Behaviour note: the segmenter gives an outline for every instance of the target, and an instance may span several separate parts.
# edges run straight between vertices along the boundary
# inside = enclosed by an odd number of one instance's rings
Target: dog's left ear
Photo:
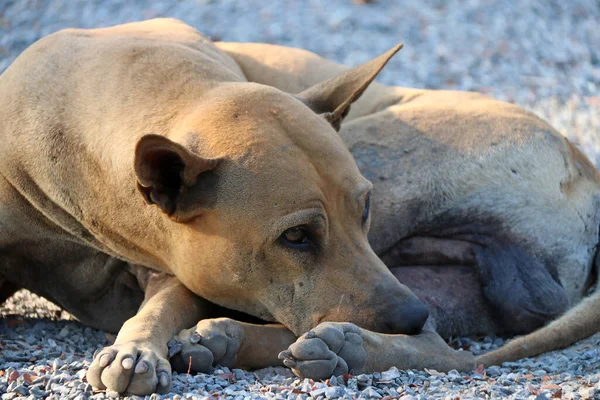
[[[137,178],[137,188],[148,204],[155,204],[166,214],[178,221],[185,219],[189,195],[198,186],[200,177],[204,174],[215,169],[223,159],[210,159],[201,157],[180,144],[160,135],[149,134],[142,137],[136,145],[134,167]]]
[[[351,104],[359,98],[382,69],[387,63],[404,45],[398,44],[387,52],[372,60],[348,70],[342,74],[328,80],[315,85],[296,95],[296,97],[318,114],[323,115],[330,123],[336,131],[339,131],[342,119],[349,113]]]

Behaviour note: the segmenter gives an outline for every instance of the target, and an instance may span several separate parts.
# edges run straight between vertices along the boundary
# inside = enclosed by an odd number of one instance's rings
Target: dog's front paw
[[[334,375],[338,375],[350,372],[358,373],[362,371],[366,362],[366,353],[363,347],[363,341],[360,328],[353,324],[345,323],[325,322],[303,335],[285,351],[279,353],[279,358],[298,376],[302,378],[321,379],[326,379]]]
[[[169,357],[174,369],[179,372],[210,372],[214,365],[233,367],[236,359],[243,335],[243,331],[237,321],[227,318],[201,320],[194,328],[183,330],[169,342]]]
[[[96,354],[92,363],[89,368],[86,376],[89,383],[96,388],[112,390],[121,393],[129,393],[137,395],[145,395],[153,393],[168,393],[171,386],[171,368],[169,362],[148,344],[133,342],[128,342],[121,344],[117,344],[105,348]]]

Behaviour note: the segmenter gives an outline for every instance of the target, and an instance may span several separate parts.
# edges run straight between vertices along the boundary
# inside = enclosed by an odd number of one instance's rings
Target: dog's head
[[[172,271],[190,290],[214,303],[268,320],[281,322],[297,334],[307,331],[322,321],[350,321],[368,329],[382,332],[411,333],[420,331],[427,317],[427,308],[404,286],[399,283],[372,250],[367,240],[371,183],[361,175],[350,153],[336,132],[351,103],[358,98],[385,64],[402,46],[398,46],[381,56],[294,96],[263,85],[247,83],[234,83],[215,86],[191,115],[179,124],[180,129],[171,139],[151,134],[140,139],[136,148],[135,167],[139,190],[148,203],[156,205],[170,220],[165,235]]]

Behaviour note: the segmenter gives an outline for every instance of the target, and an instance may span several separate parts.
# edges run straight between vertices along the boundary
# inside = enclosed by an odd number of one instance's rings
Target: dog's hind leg
[[[504,362],[511,361],[526,357],[532,357],[539,354],[568,346],[593,334],[600,331],[600,293],[599,282],[596,282],[595,292],[571,309],[558,319],[532,333],[513,340],[501,348],[477,357],[477,362],[486,365],[499,365]],[[596,251],[595,262],[596,268],[600,268],[600,251]]]
[[[499,365],[504,362],[517,360],[526,357],[531,357],[539,354],[568,346],[591,335],[600,330],[600,290],[585,299],[578,305],[569,311],[563,316],[544,327],[530,334],[511,341],[503,347],[478,357],[476,362],[486,365]]]

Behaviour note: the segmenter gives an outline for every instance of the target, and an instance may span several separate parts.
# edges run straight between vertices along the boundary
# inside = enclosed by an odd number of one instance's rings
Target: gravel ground
[[[297,379],[286,368],[274,368],[252,372],[223,368],[217,369],[211,374],[186,375],[174,373],[172,393],[161,398],[191,398],[202,399],[225,398],[239,400],[258,398],[305,400],[311,398],[322,398],[427,399],[432,398],[461,399],[482,398],[545,399],[549,398],[582,399],[600,398],[600,333],[567,349],[546,354],[542,356],[467,373],[450,372],[445,374],[432,370],[419,371],[415,370],[399,371],[395,368],[381,373],[366,375],[334,377],[324,382]],[[24,396],[78,399],[88,398],[99,399],[117,397],[116,393],[94,391],[84,378],[94,351],[112,343],[114,336],[82,325],[70,319],[69,315],[46,301],[25,291],[20,291],[0,309],[0,313],[8,318],[0,321],[0,391],[2,400],[6,400]],[[462,337],[451,344],[469,349],[477,354],[497,347],[504,342],[499,338],[483,338],[477,341]],[[151,399],[159,399],[159,395],[152,395]]]
[[[218,1],[214,0],[178,1],[56,0],[0,0],[0,71],[4,70],[21,51],[38,38],[65,27],[97,27],[161,16],[178,17],[218,40],[268,42],[305,48],[352,66],[378,54],[400,41],[406,45],[397,58],[388,65],[380,79],[384,83],[415,87],[475,90],[521,105],[537,113],[580,146],[596,164],[600,167],[600,4],[597,0],[547,1],[426,0],[418,2],[383,0],[358,6],[349,0]],[[258,397],[305,399],[310,397],[433,398],[600,398],[600,338],[598,334],[567,349],[539,357],[467,374],[392,370],[379,374],[332,379],[328,383],[296,380],[284,368],[255,373],[222,369],[211,375],[175,375],[172,394],[163,397],[228,397],[234,399]],[[83,377],[94,350],[110,343],[114,337],[71,321],[68,314],[26,292],[20,292],[0,309],[0,357],[0,392],[2,400],[22,396],[66,398],[103,398],[115,394],[93,391]],[[463,338],[457,342],[477,353],[502,345],[502,339],[484,338],[478,341]]]

